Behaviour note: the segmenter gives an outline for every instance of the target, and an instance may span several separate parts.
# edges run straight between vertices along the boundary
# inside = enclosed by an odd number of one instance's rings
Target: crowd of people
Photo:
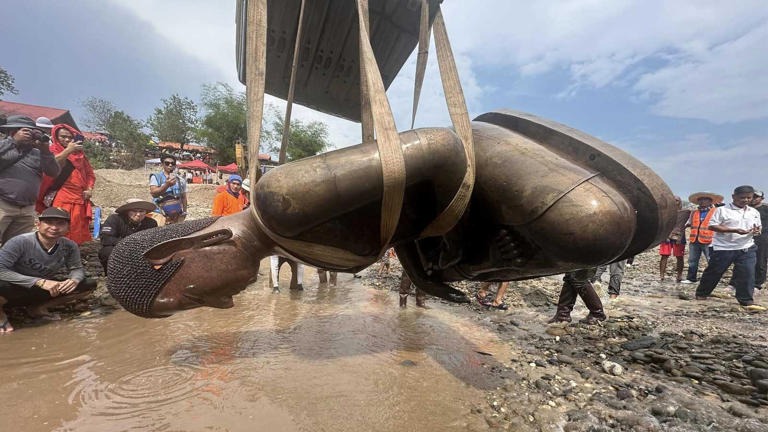
[[[53,320],[58,318],[48,308],[85,297],[96,288],[96,281],[85,276],[78,246],[92,239],[94,171],[83,150],[83,137],[76,129],[64,124],[54,125],[47,119],[10,116],[0,129],[6,137],[0,141],[0,308],[0,334],[13,331],[4,307],[25,307],[30,316]],[[763,204],[764,193],[749,186],[738,186],[733,192],[731,203],[724,204],[722,195],[699,191],[688,198],[697,208],[684,210],[681,198],[675,197],[679,210],[674,228],[659,248],[659,278],[664,282],[670,255],[675,257],[674,275],[676,283],[696,285],[695,300],[707,300],[728,268],[734,267],[729,286],[741,306],[758,311],[766,309],[754,302],[755,290],[762,290],[766,277],[768,235],[761,234],[768,215],[768,205]],[[107,217],[101,228],[99,259],[106,275],[112,250],[123,238],[143,230],[183,222],[188,214],[187,177],[178,172],[176,156],[166,154],[161,156],[162,170],[150,174],[148,184],[151,201],[134,198],[128,200]],[[581,322],[594,324],[607,319],[601,300],[594,287],[606,270],[610,274],[608,288],[609,299],[619,297],[625,267],[631,264],[631,258],[565,274],[556,312],[550,322],[570,322],[575,301],[580,297],[590,312]],[[212,217],[235,214],[250,206],[250,181],[238,175],[230,175],[225,184],[218,187],[212,203]],[[503,300],[509,283],[500,282],[494,295],[490,294],[491,283],[484,283],[476,294],[477,301],[487,308],[505,310],[509,307]],[[274,294],[279,292],[278,272],[284,258],[273,256],[270,261]],[[405,307],[413,284],[404,272],[400,286],[400,306]],[[292,289],[302,289],[303,264],[293,266]],[[390,260],[398,259],[391,249],[384,256],[378,275],[389,272]],[[425,307],[425,294],[416,288],[417,306]],[[685,246],[689,247],[688,270],[683,279]],[[708,264],[699,277],[699,266],[702,256]],[[327,280],[326,270],[318,269],[320,280]],[[331,280],[335,285],[336,273],[330,272]]]
[[[96,176],[83,148],[84,137],[77,129],[65,124],[53,125],[49,119],[41,117],[35,120],[25,116],[12,115],[0,127],[3,138],[0,142],[0,263],[0,334],[14,331],[5,311],[6,307],[23,307],[31,317],[52,320],[61,318],[50,312],[49,308],[85,297],[98,286],[95,279],[86,278],[80,255],[80,245],[93,239],[91,229],[94,216],[92,199]],[[187,214],[187,181],[176,171],[176,157],[165,154],[162,158],[163,169],[149,176],[149,193],[153,201],[132,198],[116,209],[100,227],[100,242],[99,259],[106,275],[112,249],[124,238],[139,231],[184,221]],[[233,174],[224,186],[220,187],[213,204],[213,216],[235,213],[249,207],[249,184],[239,176]]]

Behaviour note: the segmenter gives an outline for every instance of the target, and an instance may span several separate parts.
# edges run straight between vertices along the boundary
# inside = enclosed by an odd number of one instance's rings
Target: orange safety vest
[[[711,244],[713,238],[714,232],[702,227],[708,227],[711,218],[716,209],[712,206],[702,222],[700,217],[701,211],[698,209],[693,212],[691,216],[691,228],[689,238],[690,243],[698,242],[702,244]]]

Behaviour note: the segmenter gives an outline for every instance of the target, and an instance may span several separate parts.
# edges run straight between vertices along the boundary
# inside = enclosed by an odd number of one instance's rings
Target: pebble
[[[717,358],[714,355],[706,353],[691,353],[690,356],[693,359],[701,360],[708,359],[713,359]]]
[[[768,393],[768,379],[760,379],[762,380],[757,380],[753,381],[754,386],[757,387],[758,391],[762,393]]]
[[[755,415],[753,411],[739,404],[731,404],[725,409],[730,413],[735,416],[739,417],[748,418],[754,417]]]
[[[739,385],[731,382],[723,381],[714,381],[713,384],[722,390],[730,394],[739,395],[746,395],[752,393],[751,388]]]
[[[657,339],[653,337],[649,336],[638,338],[624,343],[622,346],[625,350],[632,351],[651,347],[655,345],[657,341]]]
[[[567,364],[572,364],[576,361],[573,358],[567,355],[562,355],[562,354],[558,356],[557,359],[560,363]]]
[[[603,369],[605,372],[615,376],[621,376],[624,372],[624,368],[620,365],[616,363],[611,361],[606,360],[601,363]]]
[[[401,366],[409,367],[413,367],[417,366],[417,363],[411,360],[405,360],[400,363]]]
[[[675,416],[678,410],[674,405],[668,405],[659,404],[651,406],[651,413],[656,417],[670,417]]]
[[[759,380],[768,379],[768,369],[758,368],[752,368],[747,371],[747,373],[749,377],[753,382]]]
[[[635,396],[632,390],[628,389],[619,389],[617,392],[616,397],[620,400],[633,399]]]
[[[563,336],[567,334],[568,333],[565,327],[557,326],[550,326],[544,331],[548,334],[554,336]]]

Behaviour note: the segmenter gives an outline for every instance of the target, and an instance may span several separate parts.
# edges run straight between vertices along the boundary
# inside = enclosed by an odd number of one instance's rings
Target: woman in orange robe
[[[94,171],[83,151],[81,133],[67,124],[58,124],[52,128],[52,142],[49,150],[54,154],[57,161],[62,168],[62,175],[69,173],[66,179],[56,179],[44,176],[41,187],[37,205],[38,212],[45,208],[44,199],[52,187],[63,180],[50,206],[62,208],[70,213],[71,220],[69,233],[67,237],[76,242],[78,245],[91,240],[90,223],[92,219],[92,207],[91,198],[95,180]]]

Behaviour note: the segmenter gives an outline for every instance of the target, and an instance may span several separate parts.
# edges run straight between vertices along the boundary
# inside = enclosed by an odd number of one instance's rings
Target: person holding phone
[[[158,221],[160,225],[166,225],[183,222],[187,214],[187,189],[186,182],[183,178],[179,176],[176,170],[177,166],[177,160],[172,154],[163,154],[161,158],[163,170],[161,172],[150,174],[149,190],[154,202],[158,206],[160,213],[165,218]]]
[[[92,193],[95,182],[95,176],[94,171],[84,152],[84,137],[77,129],[65,124],[57,124],[52,128],[50,149],[62,170],[56,178],[44,176],[40,189],[37,205],[38,212],[42,212],[46,207],[61,207],[71,215],[70,230],[67,237],[74,241],[79,245],[92,239],[90,229],[90,223],[92,219]]]
[[[732,197],[732,203],[717,208],[709,223],[708,229],[714,232],[709,263],[702,276],[696,291],[696,300],[706,300],[711,294],[727,269],[733,264],[733,276],[732,281],[735,285],[735,296],[740,305],[756,311],[762,311],[767,310],[762,306],[755,304],[753,297],[754,290],[756,255],[757,248],[753,238],[762,234],[762,224],[759,212],[750,206],[755,191],[752,186],[745,185],[735,188]]]

